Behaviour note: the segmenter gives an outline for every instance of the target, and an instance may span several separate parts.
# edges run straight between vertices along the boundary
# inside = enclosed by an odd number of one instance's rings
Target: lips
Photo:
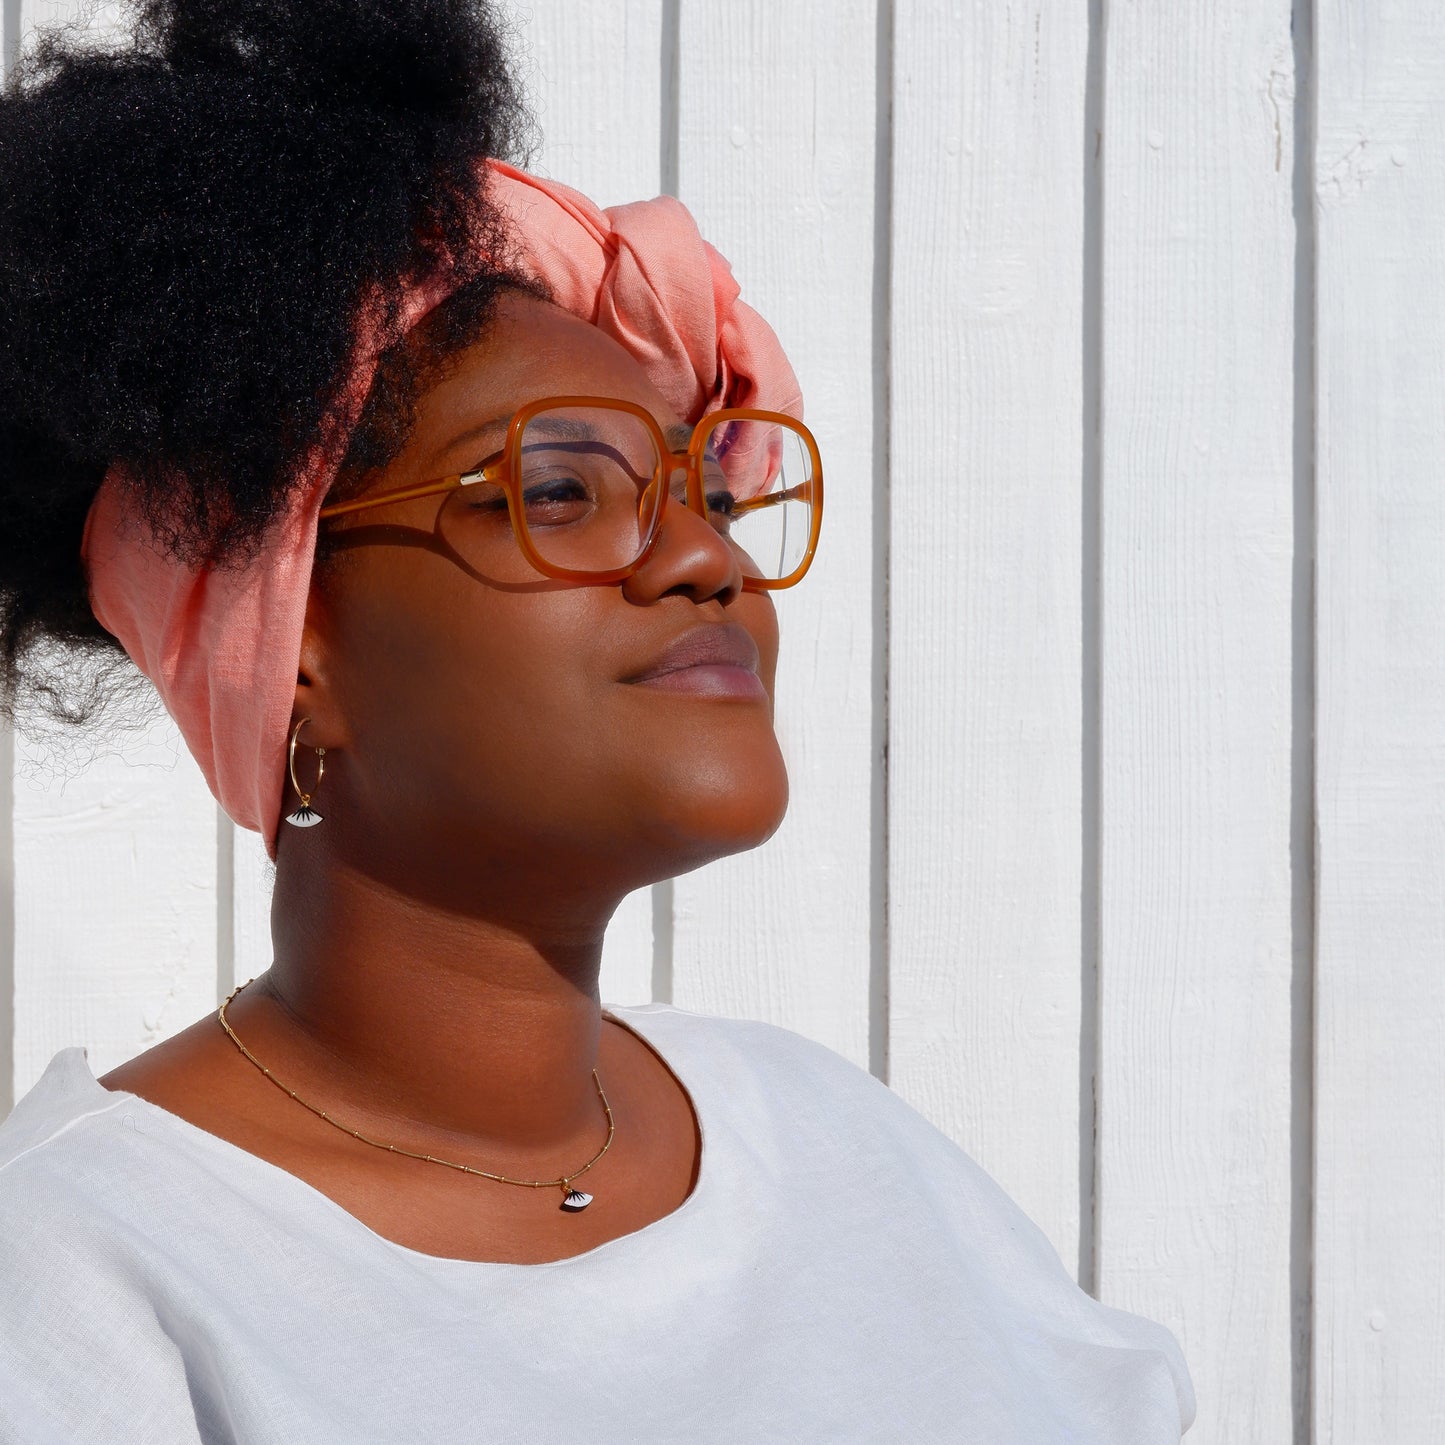
[[[644,670],[625,678],[624,682],[713,695],[765,696],[765,691],[757,675],[760,659],[758,648],[750,634],[738,624],[700,625],[674,638]]]

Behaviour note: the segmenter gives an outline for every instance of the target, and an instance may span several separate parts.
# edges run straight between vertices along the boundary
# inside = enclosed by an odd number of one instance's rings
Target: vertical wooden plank
[[[7,74],[18,59],[22,25],[21,12],[21,0],[0,0],[0,64]]]
[[[1037,1222],[1073,1269],[1079,1246],[1081,500],[1083,161],[1086,8],[905,0],[897,6],[894,61],[889,778],[890,1084],[975,1155]]]
[[[776,328],[801,380],[808,421],[819,438],[830,492],[824,534],[815,566],[801,587],[778,595],[782,643],[776,715],[793,787],[789,819],[765,847],[681,878],[675,884],[674,1002],[703,1011],[767,1019],[809,1034],[866,1067],[869,1059],[870,879],[872,836],[873,459],[874,123],[876,10],[873,0],[844,0],[828,7],[779,6],[760,0],[702,0],[681,6],[678,68],[679,194],[735,269],[745,296]]]
[[[1445,1071],[1445,651],[1445,405],[1445,13],[1438,7],[1327,0],[1317,10],[1318,396],[1318,781],[1317,1132],[1315,1424],[1320,1445],[1424,1445],[1445,1439],[1445,1254]]]
[[[214,1007],[216,930],[215,814],[213,800],[171,721],[164,717],[117,752],[98,756],[76,775],[73,768],[105,740],[93,735],[71,737],[48,749],[17,739],[14,819],[16,1096],[26,1092],[58,1048],[86,1044],[92,1068],[101,1073],[188,1025]]]
[[[535,162],[539,172],[577,187],[600,204],[612,205],[655,196],[665,189],[661,168],[663,145],[663,0],[575,0],[568,4],[537,7],[522,38],[531,51],[530,91],[542,134],[542,148]],[[623,901],[606,935],[599,989],[603,1003],[647,1002],[653,998],[654,908],[667,894],[665,887],[655,899],[653,890],[642,890]]]
[[[663,188],[660,166],[663,147],[663,0],[572,0],[566,4],[533,8],[522,37],[530,51],[529,90],[541,132],[542,149],[536,163],[540,172],[579,188],[604,206],[657,196]]]
[[[222,935],[229,921],[229,958],[224,945],[219,956],[217,982],[218,1004],[238,985],[258,976],[271,966],[272,954],[270,927],[271,898],[275,879],[275,865],[268,859],[260,834],[234,826],[222,813],[218,815],[218,828],[230,833],[230,846],[223,849],[223,863],[229,863],[229,897],[222,897]]]
[[[653,889],[643,889],[626,896],[609,924],[605,937],[599,981],[599,995],[604,1005],[646,1003],[654,1000],[654,921],[657,895]]]
[[[1196,1380],[1200,1441],[1291,1439],[1291,920],[1290,821],[1293,331],[1293,67],[1288,0],[1224,0],[1206,10],[1162,13],[1140,2],[1107,5],[1103,141],[1100,1047],[1098,1287],[1106,1302],[1155,1317],[1177,1332]]]

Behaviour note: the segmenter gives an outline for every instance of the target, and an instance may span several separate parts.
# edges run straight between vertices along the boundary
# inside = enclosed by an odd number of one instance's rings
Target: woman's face
[[[635,574],[621,583],[582,586],[539,577],[518,588],[460,565],[437,536],[446,497],[434,495],[338,518],[339,565],[318,570],[308,610],[297,704],[311,719],[300,744],[326,743],[326,777],[316,801],[326,818],[326,846],[350,864],[406,892],[456,907],[534,906],[537,899],[603,900],[763,841],[779,825],[786,806],[786,776],[771,722],[778,639],[775,612],[767,594],[744,592],[734,550],[704,519],[680,505],[668,505],[657,548]],[[370,486],[377,492],[470,469],[501,447],[509,415],[532,399],[562,394],[610,396],[644,405],[665,432],[681,423],[630,356],[598,329],[543,301],[507,292],[484,341],[465,352],[418,404],[414,429],[402,453]],[[649,678],[673,648],[715,645],[733,664]],[[283,838],[280,847],[304,847],[318,832]],[[304,785],[314,759],[298,750],[298,773]]]

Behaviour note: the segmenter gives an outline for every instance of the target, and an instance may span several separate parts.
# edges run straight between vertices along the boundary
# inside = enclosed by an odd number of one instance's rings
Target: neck
[[[602,1025],[598,983],[602,936],[612,907],[599,904],[565,911],[553,900],[530,916],[472,906],[464,913],[390,890],[355,872],[303,862],[278,868],[272,915],[274,962],[266,975],[238,998],[227,1016],[233,1023],[245,993],[260,993],[248,1015],[260,1039],[323,1086],[388,1141],[454,1158],[482,1151],[519,1171],[535,1160],[543,1175],[556,1171],[558,1156],[596,1146],[603,1117],[594,1082]],[[264,1063],[271,1063],[237,1026],[237,1032]]]

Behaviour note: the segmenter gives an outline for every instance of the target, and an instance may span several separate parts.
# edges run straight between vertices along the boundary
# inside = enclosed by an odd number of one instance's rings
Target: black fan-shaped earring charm
[[[300,806],[286,816],[286,821],[298,827],[310,827],[323,822],[323,816],[310,806],[311,799],[324,774],[324,748],[315,748],[318,759],[318,771],[316,781],[311,792],[304,792],[297,781],[294,764],[297,741],[300,729],[309,719],[304,717],[297,724],[291,735],[288,753],[288,767],[292,785],[300,799]]]

